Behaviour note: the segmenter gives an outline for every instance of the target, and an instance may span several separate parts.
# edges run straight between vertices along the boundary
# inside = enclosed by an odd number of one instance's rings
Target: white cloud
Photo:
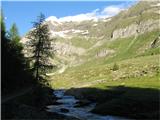
[[[68,22],[73,21],[80,22],[86,20],[94,20],[96,21],[101,18],[107,18],[113,16],[117,14],[122,10],[124,10],[124,8],[122,6],[118,5],[116,6],[108,6],[101,10],[99,9],[93,10],[92,12],[79,14],[74,16],[67,16],[59,18],[58,18],[54,16],[52,16],[46,19],[46,20],[50,20],[58,22]]]
[[[105,15],[112,16],[117,14],[122,10],[124,9],[116,6],[109,6],[105,8],[104,9],[104,10],[100,13]]]
[[[59,21],[63,22],[68,21],[81,21],[95,19],[96,17],[96,13],[92,12],[91,13],[81,14],[80,14],[73,16],[68,16],[61,18],[59,18]]]
[[[78,22],[82,21],[87,20],[97,19],[97,15],[96,15],[98,10],[100,9],[97,9],[89,13],[80,14],[73,16],[68,16],[59,18],[59,19],[54,16],[51,16],[45,20],[49,20],[47,21],[52,20],[58,22],[63,22],[76,21],[80,21]]]
[[[55,16],[51,16],[46,19],[46,20],[51,21],[49,20],[58,21],[57,17]]]

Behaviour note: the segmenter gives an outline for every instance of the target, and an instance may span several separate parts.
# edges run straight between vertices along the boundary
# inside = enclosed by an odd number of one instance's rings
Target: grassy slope
[[[73,44],[73,46],[82,48],[87,49],[94,45],[95,41],[95,39],[90,39],[92,38],[88,39],[87,39],[83,37],[78,37],[76,36],[70,39],[58,38],[57,41],[64,43],[70,44],[70,42],[72,46]]]
[[[152,42],[158,37],[160,30],[153,30],[155,31],[145,33],[145,34],[140,35],[136,37],[134,36],[129,37],[131,38],[125,38],[117,39],[113,41],[107,41],[106,39],[106,43],[103,44],[103,45],[89,51],[88,50],[88,55],[86,59],[93,58],[95,57],[96,52],[105,49],[110,49],[115,51],[115,54],[113,54],[113,57],[106,57],[105,59],[106,63],[117,61],[134,57],[136,57],[144,55],[151,55],[152,51],[156,54],[160,53],[158,49],[147,49],[150,48]],[[102,60],[98,61],[99,62]],[[103,59],[102,61],[104,61]],[[91,61],[90,63],[92,63]]]
[[[74,68],[77,70],[71,69],[67,71],[61,75],[57,75],[53,77],[53,81],[52,83],[54,87],[59,88],[64,87],[62,88],[81,87],[87,87],[91,86],[98,87],[106,84],[109,85],[113,83],[113,85],[121,85],[125,79],[125,81],[130,80],[126,83],[132,85],[133,82],[133,85],[135,81],[133,80],[145,78],[143,80],[148,79],[144,76],[153,76],[153,79],[156,81],[150,81],[149,79],[149,82],[153,82],[153,86],[154,87],[160,87],[160,86],[155,83],[159,82],[155,79],[159,79],[157,78],[159,77],[155,75],[158,73],[159,65],[158,67],[159,61],[159,55],[156,55],[152,56],[148,56],[131,59],[121,61],[117,63],[119,66],[119,70],[115,71],[111,70],[113,66],[113,63],[108,64],[104,65],[101,65],[89,68],[81,69]],[[146,84],[147,85],[143,84],[140,86],[144,86],[144,87],[149,84],[152,84],[150,83],[145,82]],[[130,79],[133,79],[131,82]]]
[[[107,41],[103,45],[89,51],[88,52],[88,56],[83,57],[88,61],[80,66],[69,68],[62,74],[53,76],[51,84],[55,88],[70,88],[75,87],[72,94],[76,95],[78,90],[83,96],[89,99],[94,98],[98,103],[97,107],[92,111],[97,113],[104,114],[120,115],[135,118],[147,118],[151,119],[156,118],[157,120],[158,112],[158,93],[160,86],[160,77],[159,72],[160,64],[159,66],[160,58],[159,59],[160,52],[159,47],[155,48],[151,48],[151,43],[158,37],[160,30],[156,30],[137,36],[132,36],[129,38],[123,38],[112,41],[105,40]],[[147,13],[142,14],[142,16],[134,17],[133,18],[134,14],[140,14],[136,12],[137,9],[141,12],[149,8],[147,4],[142,8],[141,4],[137,7],[131,9],[129,14],[122,13],[118,16],[114,18],[112,22],[114,25],[105,23],[108,28],[104,32],[108,35],[111,33],[115,26],[115,25],[121,28],[127,26],[132,23],[136,21],[143,21],[149,19],[150,17],[153,19],[158,19],[157,14]],[[105,57],[99,58],[95,58],[96,52],[104,49],[111,49],[115,51],[112,55]],[[115,71],[112,70],[114,63],[118,63],[119,69]],[[122,89],[118,87],[122,85]],[[117,88],[115,93],[115,89],[111,88]],[[118,22],[115,21],[119,18]],[[126,19],[120,19],[122,18],[128,18]],[[87,89],[83,88],[87,86]],[[117,90],[119,91],[117,95]]]
[[[150,48],[151,43],[156,39],[159,34],[159,29],[139,36],[134,39],[134,36],[129,38],[122,39],[118,39],[110,42],[103,45],[97,49],[102,49],[106,48],[113,49],[117,52],[109,57],[96,59],[94,58],[90,61],[89,61],[82,65],[72,68],[70,68],[62,74],[53,76],[52,86],[55,88],[71,88],[75,87],[75,89],[70,89],[69,92],[71,94],[84,97],[88,99],[94,100],[98,103],[93,112],[106,115],[114,115],[123,116],[131,118],[150,119],[158,119],[159,104],[158,93],[160,86],[160,76],[159,72],[160,64],[159,66],[160,59],[159,55],[160,55],[159,47],[157,48]],[[115,62],[118,64],[119,68],[118,70],[114,71],[112,69]],[[90,53],[94,53],[96,50],[94,51],[90,51]]]
[[[75,37],[71,39],[71,42],[73,46],[84,48],[86,49],[89,48],[94,45],[95,41],[95,39],[88,39],[88,40],[85,38],[79,37]]]
[[[120,79],[118,78],[129,77],[140,76],[140,75],[142,71],[147,71],[146,75],[152,74],[156,72],[159,64],[159,52],[160,52],[158,48],[150,48],[150,44],[155,40],[159,33],[159,30],[155,30],[146,34],[141,35],[137,37],[136,38],[132,43],[132,41],[134,38],[134,36],[129,38],[119,39],[116,40],[106,44],[97,49],[102,49],[107,48],[116,50],[115,54],[109,57],[104,58],[94,59],[80,66],[74,67],[75,68],[70,68],[65,72],[61,75],[57,75],[53,77],[53,86],[58,87],[73,87],[75,83],[76,87],[80,86],[84,84],[88,84],[88,82],[92,81],[92,82],[96,80],[103,79],[108,81],[109,80]],[[114,73],[111,69],[116,61],[120,69]],[[91,54],[95,52],[91,51]],[[117,77],[113,76],[117,74]]]

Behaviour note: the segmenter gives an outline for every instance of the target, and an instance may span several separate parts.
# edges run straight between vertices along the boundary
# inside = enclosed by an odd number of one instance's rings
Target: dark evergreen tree
[[[25,86],[27,86],[32,82],[33,78],[27,68],[28,68],[27,63],[26,65],[26,60],[22,52],[22,46],[19,42],[20,38],[18,34],[18,29],[17,29],[14,24],[14,29],[12,32],[8,32],[9,36],[6,35],[5,24],[3,14],[1,10],[1,39],[2,47],[1,45],[2,60],[1,65],[2,63],[2,95],[4,95],[12,92],[17,89],[21,89]],[[14,37],[15,36],[17,37]]]
[[[41,83],[47,83],[46,78],[46,73],[48,70],[53,68],[53,66],[50,62],[49,58],[52,57],[54,52],[53,48],[51,44],[53,41],[54,40],[50,38],[50,33],[48,27],[48,26],[45,22],[45,16],[42,14],[39,15],[37,21],[33,23],[33,30],[28,33],[27,38],[29,39],[28,46],[32,48],[31,50],[32,56],[31,56],[33,64],[33,72],[34,70],[36,80]]]
[[[5,26],[4,17],[2,9],[1,10],[1,20],[0,18],[1,26],[1,36],[4,37],[5,35],[6,30]]]
[[[5,90],[5,86],[4,88],[5,84],[5,79],[6,75],[5,77],[6,72],[5,65],[6,55],[5,54],[7,51],[7,43],[8,41],[5,36],[6,32],[5,24],[4,20],[4,16],[2,10],[1,8],[1,17],[0,15],[1,19],[0,18],[1,26],[1,54],[2,60],[1,58],[2,62],[1,60],[2,69],[1,67],[2,73],[2,77],[1,75],[2,80],[1,84],[2,82],[2,95]]]
[[[11,26],[11,27],[9,31],[8,38],[9,36],[9,39],[18,43],[20,41],[19,32],[18,34],[18,29],[15,23]]]

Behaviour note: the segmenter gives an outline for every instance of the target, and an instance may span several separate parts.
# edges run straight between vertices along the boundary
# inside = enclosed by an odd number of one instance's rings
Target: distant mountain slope
[[[56,53],[56,57],[53,63],[57,65],[60,70],[69,67],[80,65],[84,63],[88,63],[93,62],[96,60],[100,61],[103,57],[106,62],[117,60],[126,59],[137,56],[153,54],[158,54],[159,52],[157,47],[159,47],[159,32],[160,25],[159,21],[160,15],[159,10],[160,6],[160,2],[153,2],[141,1],[130,8],[126,10],[121,11],[118,15],[110,18],[100,19],[96,21],[92,20],[77,22],[59,22],[55,21],[52,17],[47,18],[46,21],[49,27],[51,33],[51,37],[56,38],[55,47],[57,51]],[[25,37],[22,40],[23,44],[27,41]],[[150,47],[154,44],[155,47]]]

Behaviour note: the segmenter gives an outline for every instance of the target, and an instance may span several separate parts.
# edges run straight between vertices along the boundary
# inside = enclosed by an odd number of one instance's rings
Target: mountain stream
[[[53,94],[55,94],[59,99],[58,98],[57,102],[62,104],[54,105],[50,105],[46,107],[48,108],[47,111],[50,112],[56,112],[56,113],[65,115],[70,116],[77,118],[81,120],[126,120],[126,119],[118,117],[106,115],[106,116],[99,115],[89,112],[95,107],[96,103],[92,103],[88,105],[80,107],[75,107],[75,106],[79,100],[77,99],[73,96],[65,95],[64,93],[66,92],[63,90],[55,90]]]

